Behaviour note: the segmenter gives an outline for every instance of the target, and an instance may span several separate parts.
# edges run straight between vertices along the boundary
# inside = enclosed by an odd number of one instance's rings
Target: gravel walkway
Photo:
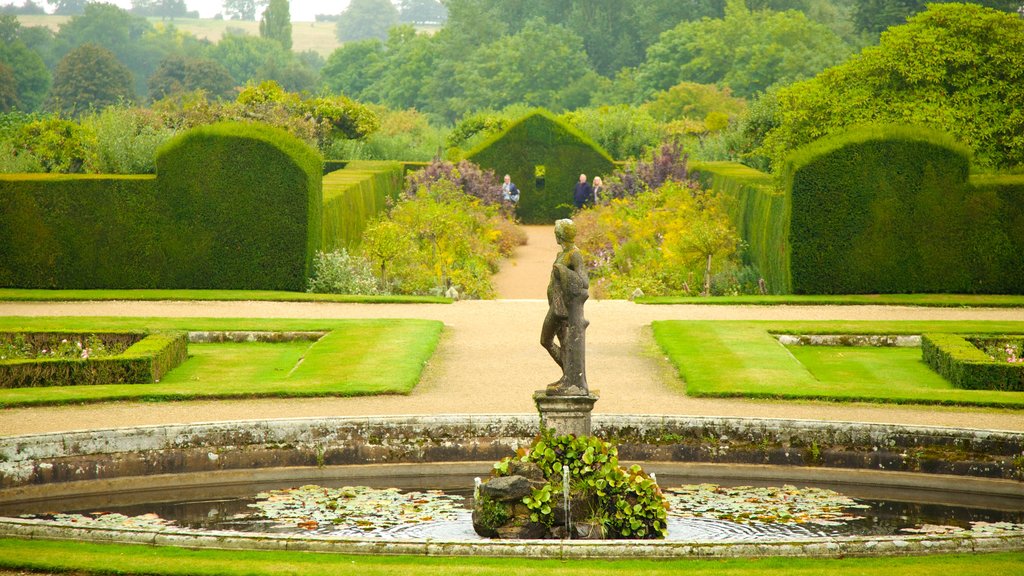
[[[532,392],[559,378],[558,369],[539,344],[540,326],[547,308],[546,300],[522,298],[545,288],[554,242],[544,248],[542,234],[521,250],[535,253],[530,258],[517,259],[516,274],[499,275],[498,286],[502,295],[520,295],[518,299],[460,302],[450,305],[376,305],[270,302],[78,302],[56,303],[1,302],[1,316],[104,316],[300,318],[428,318],[444,321],[446,329],[438,350],[424,372],[423,380],[410,395],[349,398],[227,400],[154,403],[118,403],[0,410],[0,436],[109,427],[248,419],[390,414],[397,415],[467,413],[533,413]],[[658,319],[705,320],[1024,320],[1024,309],[959,309],[867,306],[643,306],[624,301],[590,301],[587,305],[588,382],[601,397],[594,410],[598,413],[745,416],[932,425],[1024,431],[1024,411],[939,407],[910,407],[876,404],[758,401],[737,399],[700,399],[684,396],[673,370],[655,347],[648,325]],[[542,269],[541,283],[533,282]]]

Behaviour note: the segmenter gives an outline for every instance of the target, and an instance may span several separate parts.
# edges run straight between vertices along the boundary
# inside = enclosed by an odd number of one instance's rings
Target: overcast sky
[[[315,14],[340,14],[347,6],[350,0],[290,0],[290,12],[292,21],[307,22],[315,21]],[[223,2],[219,0],[185,0],[190,11],[197,10],[202,18],[209,18],[223,11]],[[131,8],[131,0],[104,0],[126,9]],[[0,4],[10,4],[21,5],[24,0],[1,0]],[[45,5],[42,0],[35,0],[37,4]]]

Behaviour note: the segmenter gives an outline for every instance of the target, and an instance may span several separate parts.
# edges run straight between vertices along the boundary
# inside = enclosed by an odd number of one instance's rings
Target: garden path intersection
[[[532,392],[559,378],[558,368],[539,344],[540,326],[548,306],[543,299],[507,299],[487,301],[465,301],[447,305],[377,305],[301,302],[75,302],[50,303],[0,302],[0,316],[109,316],[225,318],[418,318],[442,320],[446,329],[437,350],[424,371],[421,383],[408,395],[344,398],[256,399],[146,403],[126,402],[0,410],[0,436],[114,427],[235,420],[342,416],[533,413]],[[608,414],[653,414],[803,419],[947,426],[1024,432],[1024,411],[949,407],[697,398],[685,396],[672,368],[655,345],[649,326],[655,320],[963,320],[1024,321],[1024,309],[944,308],[860,306],[770,306],[640,305],[625,301],[588,301],[588,381],[601,398],[594,412]]]

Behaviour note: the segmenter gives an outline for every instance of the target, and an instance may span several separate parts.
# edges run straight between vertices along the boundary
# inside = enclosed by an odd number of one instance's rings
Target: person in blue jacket
[[[575,187],[573,197],[576,209],[581,209],[585,206],[593,202],[593,190],[591,186],[587,181],[587,176],[584,174],[580,174],[578,182]]]

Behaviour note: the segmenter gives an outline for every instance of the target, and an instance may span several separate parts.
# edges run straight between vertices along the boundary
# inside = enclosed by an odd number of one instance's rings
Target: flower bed
[[[167,372],[182,363],[187,358],[187,333],[178,331],[150,334],[135,332],[73,333],[35,332],[14,332],[0,333],[0,388],[7,388],[157,382]]]
[[[1024,391],[1024,364],[1020,358],[1024,337],[1019,335],[995,336],[979,336],[947,334],[924,334],[922,338],[922,360],[958,388],[1012,391]]]

